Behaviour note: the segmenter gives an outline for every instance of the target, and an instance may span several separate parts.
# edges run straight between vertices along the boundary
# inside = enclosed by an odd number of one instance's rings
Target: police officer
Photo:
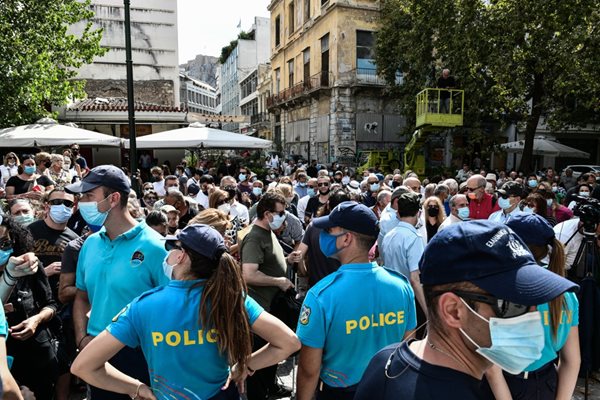
[[[154,392],[162,398],[221,399],[240,399],[235,385],[229,385],[229,377],[240,383],[256,370],[278,363],[300,348],[298,339],[290,329],[268,313],[252,298],[245,295],[247,289],[236,261],[227,252],[223,238],[216,229],[204,224],[192,224],[179,233],[175,242],[167,241],[167,247],[171,249],[163,263],[165,272],[173,278],[168,285],[151,290],[138,297],[113,319],[113,323],[83,350],[72,366],[72,371],[90,384],[116,392],[130,395],[132,399],[155,399]],[[141,348],[147,360],[151,378],[152,389],[138,380],[107,367],[107,361],[125,346]],[[251,355],[250,329],[269,342],[261,350]],[[233,366],[229,375],[229,365]]]
[[[368,262],[368,252],[375,242],[378,234],[377,219],[371,210],[365,205],[347,201],[336,206],[330,214],[313,220],[313,225],[322,230],[319,241],[321,250],[325,256],[338,259],[342,265],[337,271],[324,278],[309,290],[301,310],[297,331],[302,344],[298,373],[298,388],[297,399],[311,400],[317,389],[317,399],[352,399],[357,385],[371,357],[381,348],[395,341],[399,341],[409,335],[416,325],[414,294],[408,281],[401,274],[381,268],[375,263]]]

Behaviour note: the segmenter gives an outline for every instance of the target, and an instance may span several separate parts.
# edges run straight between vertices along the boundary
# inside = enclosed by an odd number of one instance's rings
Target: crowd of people
[[[213,165],[211,160],[158,166],[144,153],[139,175],[109,164],[90,167],[75,144],[61,154],[5,155],[0,171],[0,266],[3,270],[0,289],[5,317],[0,315],[0,375],[6,398],[67,399],[76,391],[86,391],[87,399],[239,399],[242,393],[249,400],[289,397],[294,390],[297,399],[512,399],[571,399],[580,367],[578,284],[587,267],[575,257],[583,240],[583,223],[573,213],[590,198],[600,198],[600,188],[593,174],[558,176],[552,167],[533,174],[464,168],[451,176],[421,177],[410,171],[385,174],[374,167],[359,174],[350,167],[267,158],[258,175],[244,163],[229,158]],[[277,363],[299,354],[295,388],[284,387],[277,379]]]

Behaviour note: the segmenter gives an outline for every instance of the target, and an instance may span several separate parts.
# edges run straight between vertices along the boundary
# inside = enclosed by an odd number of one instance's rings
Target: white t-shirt
[[[152,183],[154,190],[157,194],[158,196],[163,197],[166,195],[165,184],[164,178],[163,180],[162,180],[158,182],[154,182]]]
[[[199,191],[195,198],[195,201],[205,209],[209,208],[209,197],[206,195],[201,191]]]
[[[298,218],[303,222],[304,220],[306,208],[310,197],[311,196],[307,195],[298,200],[297,206],[297,210]]]
[[[15,165],[11,167],[4,165],[0,165],[0,187],[5,187],[6,183],[10,177],[14,176],[18,174],[18,167]]]
[[[234,217],[238,217],[242,223],[247,224],[249,223],[249,215],[248,208],[236,200],[231,206],[230,212],[230,216]]]

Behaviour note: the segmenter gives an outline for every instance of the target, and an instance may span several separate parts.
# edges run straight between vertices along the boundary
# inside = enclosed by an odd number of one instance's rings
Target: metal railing
[[[262,112],[257,114],[250,117],[250,121],[251,125],[264,122],[269,122],[270,120],[270,114],[266,112]]]
[[[329,72],[322,72],[312,76],[306,81],[299,82],[293,86],[286,89],[277,94],[271,96],[267,98],[267,107],[271,107],[279,105],[321,89],[331,88],[332,76]]]

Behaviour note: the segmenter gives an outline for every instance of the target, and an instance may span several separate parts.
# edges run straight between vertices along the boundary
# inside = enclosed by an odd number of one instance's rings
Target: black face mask
[[[396,188],[400,186],[401,186],[399,182],[395,181],[392,181],[392,188]]]
[[[170,227],[169,225],[168,230],[170,234],[175,234],[175,232],[176,232],[178,228],[176,227]]]
[[[428,208],[428,215],[432,217],[437,217],[439,214],[439,208],[435,207],[436,208]]]
[[[46,161],[44,164],[44,165],[46,168],[50,168],[51,165],[51,161]]]

